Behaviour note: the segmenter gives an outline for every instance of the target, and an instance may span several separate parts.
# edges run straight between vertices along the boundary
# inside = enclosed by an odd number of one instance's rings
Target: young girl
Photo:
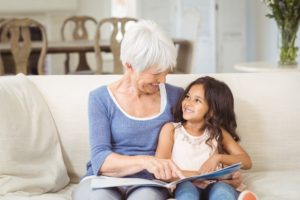
[[[156,153],[156,157],[167,159],[171,158],[182,171],[185,176],[189,176],[211,172],[228,165],[240,162],[242,163],[242,169],[250,169],[252,164],[249,156],[243,148],[238,143],[239,137],[236,133],[236,127],[237,127],[234,110],[234,101],[233,96],[228,86],[222,82],[210,77],[202,77],[192,82],[184,92],[176,107],[174,116],[175,122],[166,124],[162,127]],[[225,200],[235,200],[239,197],[239,192],[229,184],[220,181],[197,181],[192,183],[187,181],[178,185],[175,191],[175,198],[178,200],[186,199],[190,200],[194,199]],[[246,191],[241,194],[239,199],[256,200],[255,196],[251,191]]]

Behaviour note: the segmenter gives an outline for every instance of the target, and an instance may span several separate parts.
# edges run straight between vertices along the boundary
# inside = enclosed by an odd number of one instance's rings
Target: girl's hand
[[[218,166],[219,162],[219,154],[215,154],[209,158],[206,162],[205,161],[199,170],[198,169],[199,174],[203,174],[211,172],[216,170]]]
[[[216,181],[202,180],[200,181],[198,180],[194,181],[193,180],[193,184],[199,188],[204,189],[211,183]]]
[[[145,159],[142,161],[145,169],[154,175],[156,179],[165,180],[169,180],[175,178],[184,178],[184,176],[181,171],[175,164],[172,160],[168,159],[162,159],[156,158],[152,156],[144,156]]]
[[[238,172],[233,173],[232,178],[228,180],[221,180],[224,182],[228,184],[229,184],[235,188],[237,188],[242,182],[242,176],[240,172],[241,171],[236,171]]]

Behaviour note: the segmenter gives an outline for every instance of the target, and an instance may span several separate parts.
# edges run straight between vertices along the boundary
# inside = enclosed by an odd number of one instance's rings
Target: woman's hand
[[[204,180],[195,180],[197,181],[193,181],[193,184],[197,186],[199,188],[204,189],[210,184],[213,182],[214,182],[216,181]]]
[[[142,161],[144,165],[144,168],[155,176],[156,179],[165,180],[169,180],[175,178],[184,178],[184,176],[181,171],[175,164],[172,160],[168,159],[162,159],[156,158],[152,156],[144,156],[144,160]]]
[[[214,154],[214,155],[210,157],[207,161],[203,163],[199,170],[198,169],[199,174],[203,174],[211,172],[216,170],[218,166],[219,162],[219,154]]]
[[[233,172],[232,179],[226,180],[221,180],[224,182],[228,184],[229,184],[235,188],[237,188],[242,182],[242,176],[240,172],[241,171],[238,171],[234,173]]]

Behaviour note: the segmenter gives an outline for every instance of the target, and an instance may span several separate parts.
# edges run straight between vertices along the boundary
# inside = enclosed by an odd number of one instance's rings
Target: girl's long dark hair
[[[236,133],[236,129],[237,125],[234,110],[234,99],[232,93],[230,89],[224,82],[220,81],[208,76],[206,76],[197,79],[188,85],[183,94],[178,102],[174,111],[174,116],[175,122],[181,122],[182,125],[187,121],[183,117],[182,107],[182,103],[192,86],[197,85],[202,85],[204,89],[205,100],[207,101],[209,109],[208,110],[204,117],[204,124],[201,129],[202,131],[206,129],[210,132],[210,136],[206,142],[210,147],[214,138],[215,138],[218,144],[217,148],[218,148],[219,153],[224,153],[224,149],[222,144],[223,138],[222,132],[221,128],[225,129],[233,138],[237,143],[240,139]]]

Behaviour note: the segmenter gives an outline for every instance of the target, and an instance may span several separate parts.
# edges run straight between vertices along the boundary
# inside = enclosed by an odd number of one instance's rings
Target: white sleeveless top
[[[174,132],[174,143],[172,153],[172,159],[178,167],[182,170],[190,170],[192,171],[199,170],[203,163],[212,155],[217,152],[217,142],[214,138],[212,141],[212,147],[207,144],[206,145],[206,141],[209,137],[209,133],[206,129],[201,136],[194,136],[190,135],[180,123],[173,123],[174,127],[175,127]]]

